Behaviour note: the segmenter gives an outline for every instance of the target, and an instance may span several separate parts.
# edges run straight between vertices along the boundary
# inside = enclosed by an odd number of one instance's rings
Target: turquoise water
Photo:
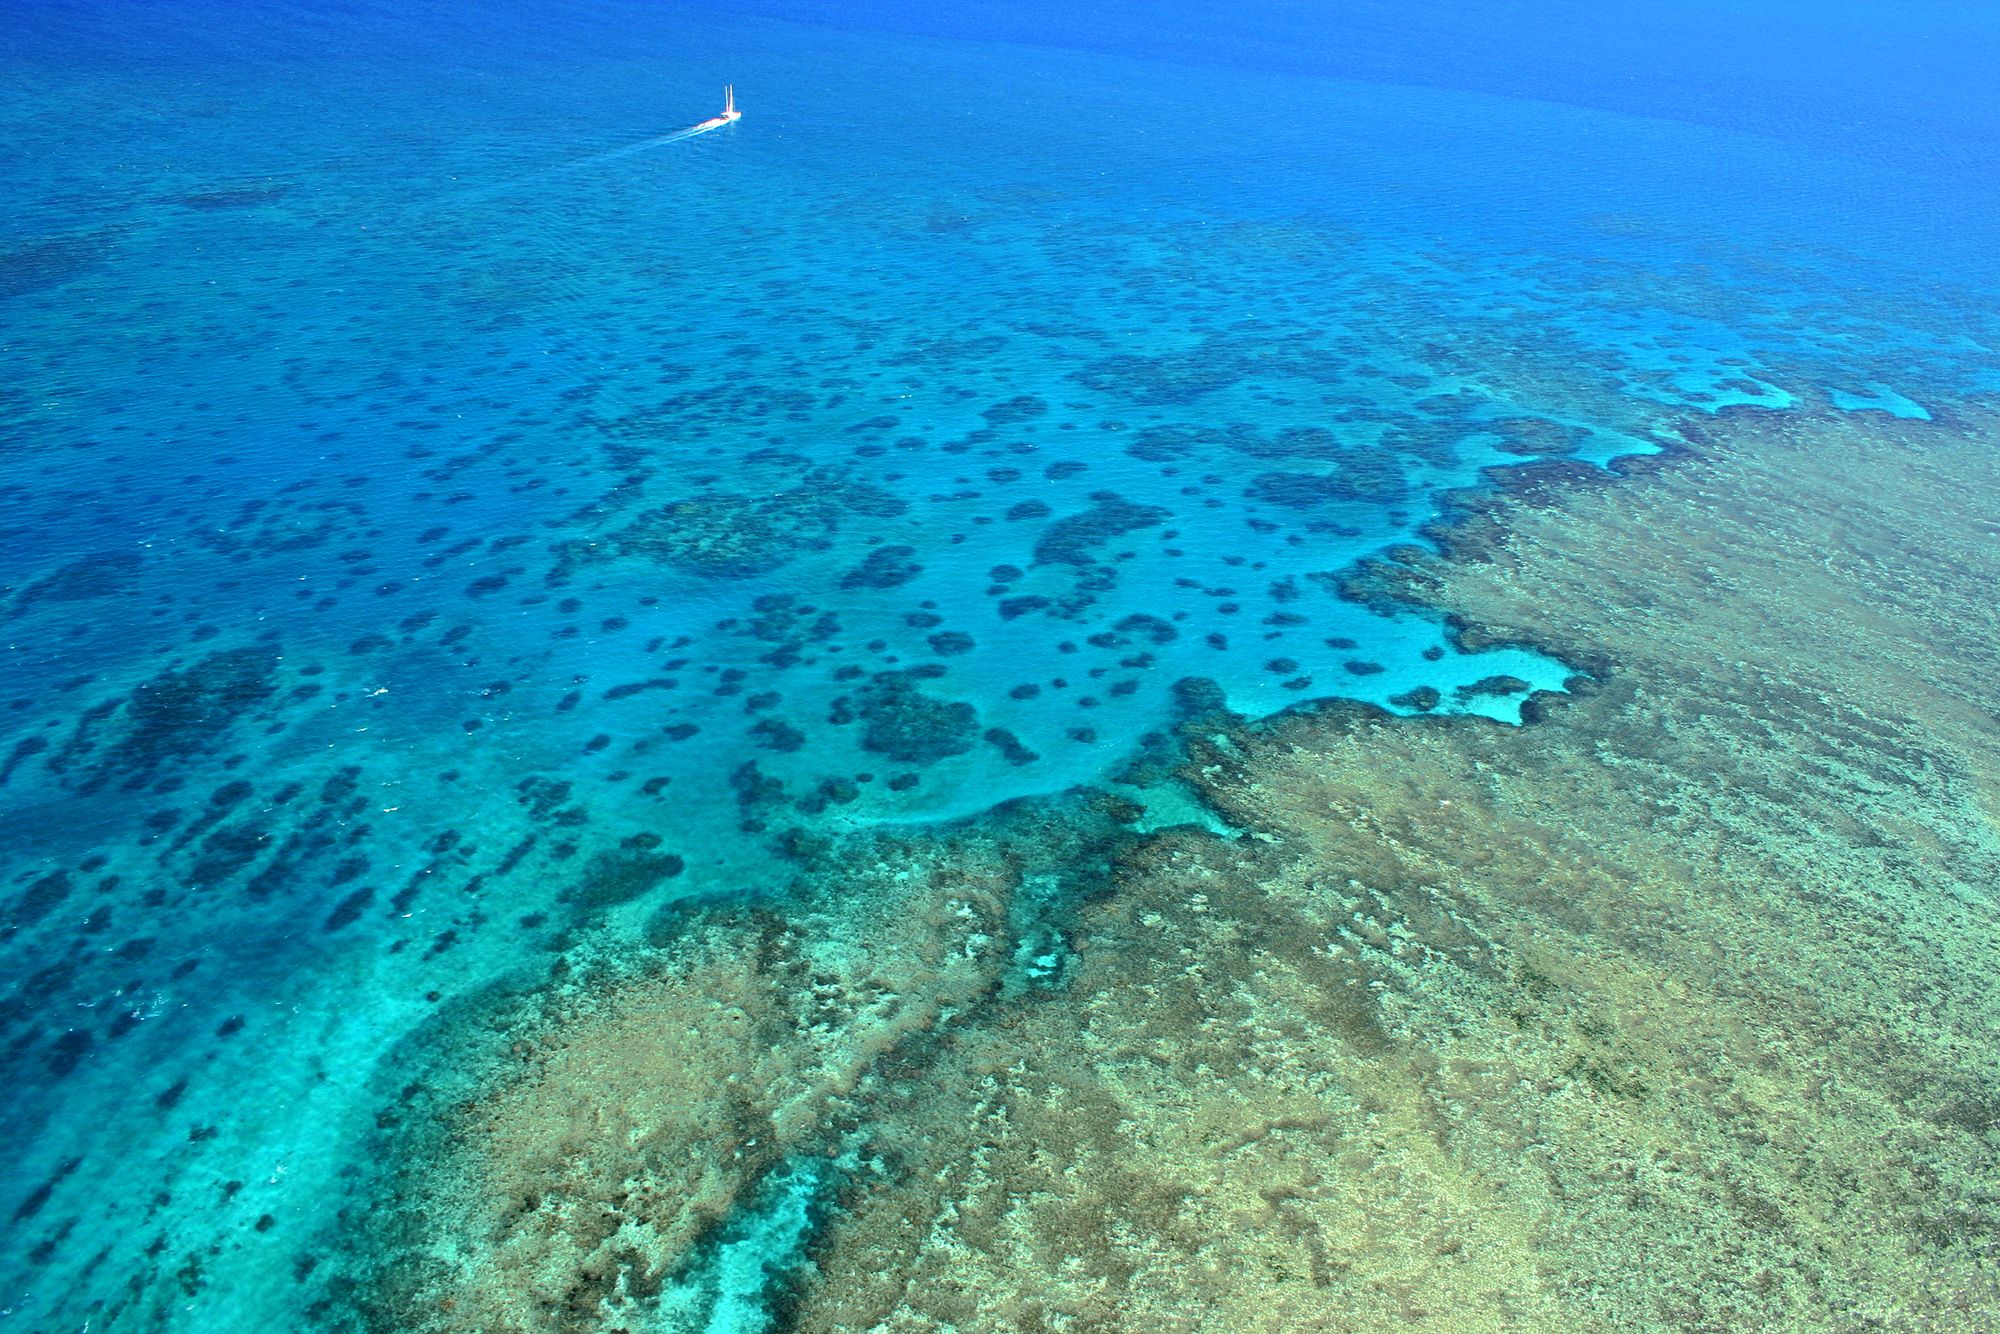
[[[1425,543],[1455,496],[1551,463],[1581,478],[1699,437],[1719,412],[1941,416],[1998,374],[1990,133],[1915,138],[1962,112],[1949,85],[1842,136],[1837,101],[1687,99],[1703,65],[1652,51],[1658,106],[1546,56],[1534,24],[1425,64],[1426,35],[1385,10],[1347,30],[1213,34],[1099,10],[1065,28],[1033,9],[981,20],[858,11],[839,29],[786,15],[612,3],[569,9],[26,5],[0,79],[0,445],[7,682],[0,748],[8,1243],[0,1252],[0,1305],[21,1328],[267,1329],[341,1318],[325,1240],[373,1189],[362,1147],[400,1073],[428,1061],[434,1016],[495,986],[531,983],[564,950],[614,955],[676,898],[768,894],[788,884],[796,841],[877,825],[972,820],[1010,800],[1109,788],[1166,821],[1190,814],[1162,772],[1181,719],[1220,705],[1256,718],[1324,698],[1517,723],[1532,692],[1569,689],[1577,669],[1528,646],[1464,650],[1448,625],[1350,594],[1356,565]],[[758,1312],[759,1236],[795,1260],[815,1169],[796,1168],[674,1300]],[[716,111],[731,80],[745,118],[713,134],[659,142]],[[1882,58],[1913,88],[1927,48],[1904,32]],[[1859,9],[1813,41],[1869,37]],[[1756,82],[1739,48],[1714,77]]]

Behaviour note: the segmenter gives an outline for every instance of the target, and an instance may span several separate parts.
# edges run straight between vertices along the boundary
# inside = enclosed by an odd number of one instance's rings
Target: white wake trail
[[[730,123],[729,117],[716,117],[692,126],[548,168],[476,190],[456,193],[436,201],[428,207],[436,207],[480,203],[528,186],[623,159],[654,149],[689,139],[721,128]]]
[[[684,129],[638,142],[624,147],[588,157],[541,174],[545,176],[559,174],[621,159],[655,148],[680,141],[721,128],[728,123],[725,119],[718,117]]]

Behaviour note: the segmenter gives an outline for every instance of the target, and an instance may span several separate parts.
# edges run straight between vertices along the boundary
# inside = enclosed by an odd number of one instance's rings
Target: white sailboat
[[[679,133],[683,135],[690,135],[704,132],[719,128],[740,119],[741,113],[735,106],[733,94],[733,85],[725,85],[725,107],[722,113],[706,120]]]

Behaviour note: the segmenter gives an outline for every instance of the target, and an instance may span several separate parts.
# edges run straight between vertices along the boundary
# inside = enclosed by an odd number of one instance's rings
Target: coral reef
[[[1069,993],[964,1038],[920,1092],[883,1115],[906,1170],[832,1227],[797,1328],[1849,1328],[1871,1323],[1975,1330],[2000,1302],[1992,1251],[2000,1076],[1993,1047],[1999,757],[1989,673],[1999,651],[1984,592],[2000,574],[1989,548],[1996,494],[1977,443],[1952,433],[1757,418],[1653,484],[1500,501],[1484,535],[1413,582],[1443,604],[1606,664],[1606,687],[1527,731],[1330,711],[1198,741],[1191,777],[1252,839],[1157,835],[1081,920]]]
[[[402,1328],[591,1329],[685,1274],[738,1198],[803,1154],[839,1157],[837,1202],[813,1222],[810,1260],[760,1319],[798,1330],[1979,1328],[2000,1302],[1993,1252],[2000,1089],[1991,978],[2000,974],[2000,736],[1993,693],[1996,488],[1978,442],[1989,426],[1780,419],[1729,417],[1709,439],[1636,485],[1523,489],[1481,502],[1451,556],[1401,568],[1396,590],[1460,612],[1466,639],[1534,640],[1591,664],[1600,683],[1519,730],[1469,718],[1393,719],[1359,706],[1308,708],[1260,727],[1214,712],[1188,723],[1185,780],[1245,835],[1228,840],[1186,826],[1093,846],[1116,853],[1093,875],[1071,824],[1037,817],[923,841],[857,838],[818,849],[803,899],[681,917],[641,976],[572,980],[515,1042],[510,1070],[446,1117],[413,1171],[427,1220],[472,1243],[465,1255],[396,1266],[380,1297]],[[1085,891],[1036,900],[1035,863],[1084,867]]]
[[[397,1111],[382,1118],[390,1151],[409,1158],[405,1200],[369,1227],[383,1277],[360,1305],[370,1328],[484,1331],[601,1329],[606,1316],[658,1295],[753,1192],[793,1155],[833,1153],[859,1119],[858,1082],[994,986],[1018,869],[990,849],[942,838],[920,847],[887,838],[867,847],[849,844],[839,900],[792,902],[790,911],[726,906],[670,911],[657,927],[664,944],[645,959],[562,964],[546,990],[481,1006],[457,1036],[483,1063],[484,1086],[462,1101],[402,1090]],[[495,1050],[493,1017],[504,1012],[505,1053]]]

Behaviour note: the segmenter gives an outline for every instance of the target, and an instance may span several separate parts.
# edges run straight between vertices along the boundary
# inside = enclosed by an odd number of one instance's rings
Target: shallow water
[[[1645,48],[1658,106],[1539,51],[1546,31],[1427,34],[1387,9],[1340,30],[1209,33],[1100,10],[1053,34],[1038,13],[906,22],[860,9],[839,29],[783,14],[601,3],[556,19],[526,9],[83,4],[34,8],[6,55],[0,247],[0,448],[5,450],[4,964],[10,1243],[0,1251],[0,1302],[30,1327],[261,1329],[341,1305],[322,1238],[376,1189],[363,1147],[401,1073],[436,1060],[434,1015],[502,986],[533,985],[565,951],[606,958],[656,940],[665,905],[777,894],[822,840],[888,827],[971,828],[1012,800],[1110,790],[1142,830],[1190,811],[1169,775],[1181,720],[1217,706],[1258,718],[1324,698],[1518,724],[1531,693],[1573,687],[1579,667],[1529,645],[1468,648],[1434,615],[1361,598],[1345,582],[1360,563],[1426,545],[1457,494],[1541,462],[1594,471],[1675,446],[1725,412],[1837,412],[1941,420],[1997,379],[1991,135],[1946,80],[1843,137],[1836,99],[1793,85],[1738,102],[1702,93],[1691,49]],[[1859,9],[1813,37],[1775,4],[1742,21],[1837,67],[1828,45],[1877,36]],[[1913,89],[1936,42],[1996,40],[1933,15],[1881,48]],[[723,1240],[683,1300],[764,1309]],[[710,114],[733,80],[745,119],[685,141],[669,134]],[[1761,87],[1740,42],[1710,78]]]

